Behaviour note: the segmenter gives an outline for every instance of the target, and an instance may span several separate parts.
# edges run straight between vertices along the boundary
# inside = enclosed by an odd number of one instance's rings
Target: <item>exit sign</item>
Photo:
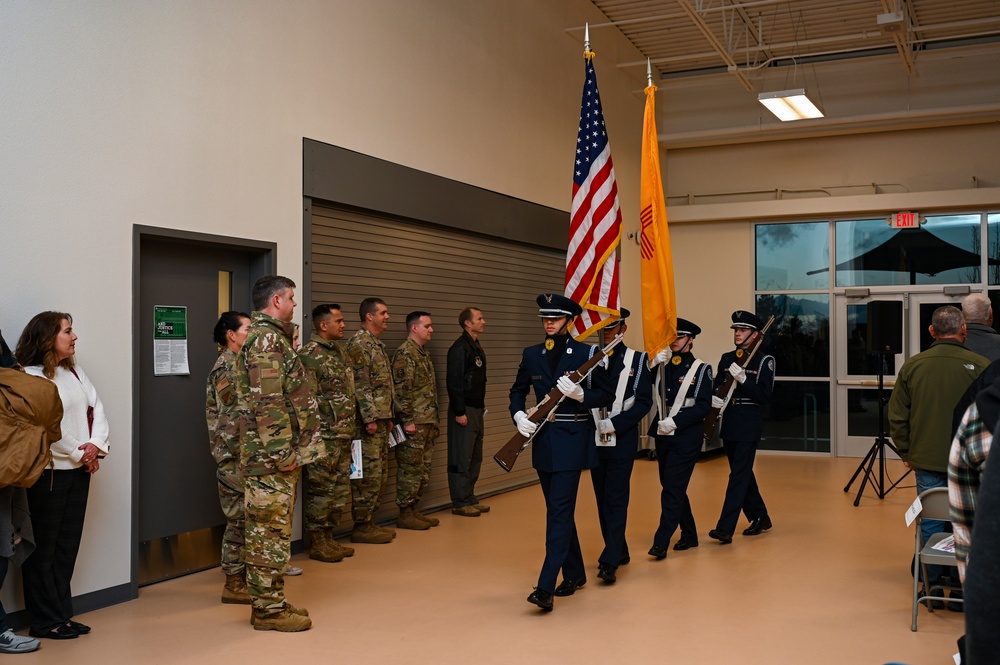
[[[899,212],[890,216],[889,222],[891,227],[895,229],[918,228],[922,221],[918,213],[910,212]]]

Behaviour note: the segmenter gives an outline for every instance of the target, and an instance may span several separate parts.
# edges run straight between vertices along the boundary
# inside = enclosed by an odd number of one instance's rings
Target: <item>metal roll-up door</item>
[[[491,457],[516,431],[508,413],[508,393],[515,376],[523,348],[539,342],[543,334],[534,301],[537,294],[548,291],[562,292],[565,267],[562,252],[449,229],[312,205],[309,263],[310,301],[302,304],[306,313],[319,303],[340,303],[347,321],[346,339],[359,328],[359,303],[366,297],[381,297],[388,305],[391,325],[382,338],[391,354],[406,338],[405,317],[412,310],[430,311],[434,325],[434,336],[428,346],[436,371],[440,399],[441,433],[434,450],[432,476],[420,507],[427,509],[449,504],[446,431],[448,398],[445,383],[447,349],[461,334],[457,316],[466,305],[481,308],[488,324],[481,340],[488,359],[484,460],[477,492],[481,497],[535,481],[529,446],[511,473],[504,472]],[[384,521],[395,517],[395,464],[393,460],[377,520]]]

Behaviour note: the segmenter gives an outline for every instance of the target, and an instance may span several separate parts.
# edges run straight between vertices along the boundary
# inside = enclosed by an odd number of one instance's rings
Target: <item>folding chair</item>
[[[927,565],[957,566],[956,554],[934,549],[934,545],[952,535],[946,532],[935,534],[925,543],[921,542],[921,523],[924,519],[941,520],[950,522],[948,489],[942,487],[927,490],[919,495],[922,509],[915,521],[915,543],[913,576],[914,580],[911,631],[917,631],[917,616],[919,604],[926,603],[928,610],[934,612],[933,601],[937,600],[949,602],[965,602],[960,599],[954,599],[943,595],[946,591],[946,587],[931,587],[927,585]],[[932,595],[933,589],[938,589],[941,595]],[[924,596],[919,595],[921,584],[923,588]]]

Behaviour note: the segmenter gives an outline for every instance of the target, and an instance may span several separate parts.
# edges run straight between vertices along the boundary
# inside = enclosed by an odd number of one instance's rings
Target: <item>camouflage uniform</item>
[[[319,416],[327,455],[307,467],[304,491],[305,504],[304,509],[306,530],[312,532],[320,530],[336,528],[350,492],[351,439],[355,433],[356,412],[353,369],[344,349],[335,340],[327,341],[313,333],[311,340],[298,351],[308,373],[319,404]]]
[[[250,331],[236,361],[238,404],[244,421],[241,430],[241,465],[244,473],[246,497],[246,560],[247,582],[255,611],[274,614],[287,608],[283,590],[283,571],[289,559],[294,501],[298,472],[279,470],[294,465],[305,465],[325,455],[318,417],[318,404],[312,392],[306,371],[292,345],[295,325],[256,311],[252,314]]]
[[[430,477],[434,441],[438,435],[438,401],[434,369],[429,352],[408,337],[393,355],[393,380],[396,394],[395,411],[399,423],[416,426],[416,432],[407,435],[406,441],[396,446],[397,473],[396,502],[399,507],[413,506],[418,503]]]
[[[358,418],[357,425],[362,443],[363,478],[351,481],[353,504],[353,519],[357,524],[370,522],[379,505],[381,493],[387,480],[388,468],[388,439],[392,423],[394,394],[390,362],[383,343],[365,328],[361,328],[348,342],[347,351],[354,369],[354,381]],[[365,429],[366,423],[377,422],[377,432],[369,435]]]
[[[222,545],[221,564],[225,575],[243,574],[245,558],[244,549],[245,538],[244,481],[240,468],[240,427],[235,372],[236,354],[228,349],[223,349],[208,377],[206,391],[206,416],[210,438],[210,451],[217,465],[218,490],[221,508],[227,519]]]

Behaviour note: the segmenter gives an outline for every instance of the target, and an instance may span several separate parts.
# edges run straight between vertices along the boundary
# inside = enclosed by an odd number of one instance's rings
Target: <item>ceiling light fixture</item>
[[[824,117],[824,115],[806,95],[803,88],[783,91],[759,93],[757,100],[782,121],[790,121]]]

